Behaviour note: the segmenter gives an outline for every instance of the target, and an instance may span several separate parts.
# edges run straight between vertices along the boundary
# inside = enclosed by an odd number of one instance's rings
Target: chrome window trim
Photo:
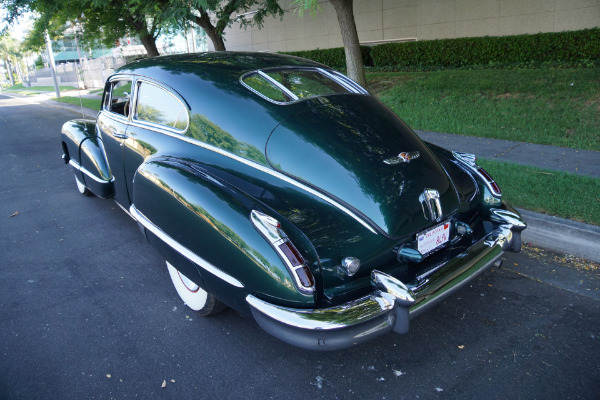
[[[127,75],[115,75],[109,78],[109,83],[111,83],[111,87],[109,95],[108,103],[111,104],[112,102],[112,82],[119,80],[127,80],[131,81],[132,89],[132,93],[130,93],[130,109],[133,105],[134,94],[135,90],[133,90],[135,82],[134,77]],[[118,121],[129,121],[131,116],[131,112],[129,112],[127,118],[123,115],[113,112],[105,107],[105,104],[102,104],[101,107],[100,112],[105,111],[111,116],[113,116]]]
[[[231,153],[219,148],[197,140],[190,137],[171,132],[166,130],[161,126],[159,131],[158,127],[151,127],[156,129],[151,130],[161,133],[197,146],[227,157],[284,181],[319,198],[345,213],[373,233],[378,234],[371,224],[338,202],[322,193],[288,176],[273,169]],[[131,125],[146,128],[148,127],[132,122]]]
[[[273,78],[271,77],[261,70],[257,70],[258,75],[259,75],[275,86],[281,90],[293,100],[291,101],[298,101],[299,97],[297,96],[282,84],[277,81]]]
[[[243,74],[238,81],[246,88],[269,102],[279,105],[286,105],[295,103],[303,100],[325,96],[347,94],[356,94],[369,95],[371,94],[355,82],[338,72],[333,70],[328,70],[318,67],[279,67],[253,71]],[[349,91],[349,93],[335,93],[324,95],[319,95],[303,98],[299,98],[287,88],[265,73],[264,71],[278,71],[281,70],[298,70],[315,71],[335,82]],[[293,100],[287,102],[283,102],[272,99],[246,84],[243,79],[255,74],[257,74],[282,91]]]
[[[253,72],[241,76],[239,82],[246,88],[255,94],[268,101],[275,104],[280,105],[286,105],[296,103],[294,102],[282,102],[274,100],[261,93],[244,82],[243,79],[255,73]]]
[[[131,103],[133,103],[134,108],[134,112],[130,114],[132,123],[134,122],[138,123],[142,125],[146,125],[157,127],[171,131],[175,133],[184,134],[189,129],[190,123],[190,114],[187,106],[180,98],[180,96],[176,95],[173,91],[162,85],[156,83],[148,79],[141,77],[136,77],[135,82],[135,101]],[[171,127],[161,124],[149,121],[141,120],[137,118],[138,96],[139,92],[139,88],[141,83],[146,83],[154,86],[166,92],[175,98],[181,105],[187,114],[188,115],[186,128],[182,130]]]
[[[175,240],[164,232],[157,226],[154,224],[145,216],[132,204],[130,208],[130,213],[133,218],[179,253],[205,270],[235,287],[244,288],[244,285],[238,280],[202,258]]]
[[[320,73],[328,77],[335,82],[339,84],[355,94],[363,94],[368,95],[369,93],[359,85],[350,79],[341,74],[336,71],[329,71],[322,68],[316,68]]]
[[[370,95],[370,94],[367,90],[357,83],[351,79],[337,71],[333,70],[325,70],[325,72],[326,72],[337,78],[338,82],[344,82],[349,85],[351,85],[354,89],[355,93],[359,94]]]
[[[110,183],[114,181],[114,176],[113,178],[112,176],[110,180],[105,180],[97,177],[91,172],[72,159],[69,159],[69,164],[77,170],[85,174],[94,180],[98,182],[103,184],[106,183]]]

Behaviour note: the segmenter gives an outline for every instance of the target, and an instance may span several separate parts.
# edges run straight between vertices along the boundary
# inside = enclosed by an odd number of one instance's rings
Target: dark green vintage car
[[[474,155],[448,151],[420,140],[404,122],[361,87],[343,75],[320,64],[298,58],[272,54],[227,52],[163,57],[140,60],[123,67],[107,80],[98,120],[72,120],[62,128],[63,160],[73,167],[79,192],[114,200],[138,222],[148,241],[166,260],[176,290],[187,305],[202,315],[214,314],[226,305],[254,318],[263,329],[282,340],[307,349],[328,350],[347,348],[387,332],[407,333],[410,320],[493,265],[499,265],[503,251],[520,252],[520,235],[526,225],[516,211],[501,201],[501,190],[491,177],[476,164]]]

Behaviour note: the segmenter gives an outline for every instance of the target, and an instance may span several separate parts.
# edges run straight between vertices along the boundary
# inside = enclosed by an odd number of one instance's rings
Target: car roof
[[[308,60],[292,56],[273,53],[253,52],[213,52],[173,55],[148,58],[141,59],[125,65],[116,71],[116,73],[128,73],[148,76],[152,76],[161,71],[168,71],[173,74],[196,72],[201,69],[209,81],[215,79],[211,75],[233,74],[238,77],[247,72],[260,69],[284,67],[325,67],[324,65]]]

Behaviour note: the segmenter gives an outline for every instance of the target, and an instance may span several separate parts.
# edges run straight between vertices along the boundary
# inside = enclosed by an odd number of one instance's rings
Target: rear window
[[[319,68],[281,68],[283,69],[263,70],[255,71],[244,75],[241,79],[242,83],[253,92],[275,103],[285,103],[292,102],[307,98],[337,94],[352,93],[359,93],[366,94],[367,92],[354,82],[342,75],[333,71],[329,71]]]

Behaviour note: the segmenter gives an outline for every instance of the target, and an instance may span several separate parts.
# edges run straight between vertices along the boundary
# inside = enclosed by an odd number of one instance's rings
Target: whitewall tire
[[[199,316],[206,316],[218,313],[219,312],[226,308],[224,304],[220,302],[210,293],[204,290],[181,273],[172,265],[167,261],[167,265],[171,279],[179,295],[186,305],[193,310],[198,312]]]
[[[76,183],[78,191],[83,195],[90,196],[92,195],[92,192],[81,182],[77,176],[75,176]]]

